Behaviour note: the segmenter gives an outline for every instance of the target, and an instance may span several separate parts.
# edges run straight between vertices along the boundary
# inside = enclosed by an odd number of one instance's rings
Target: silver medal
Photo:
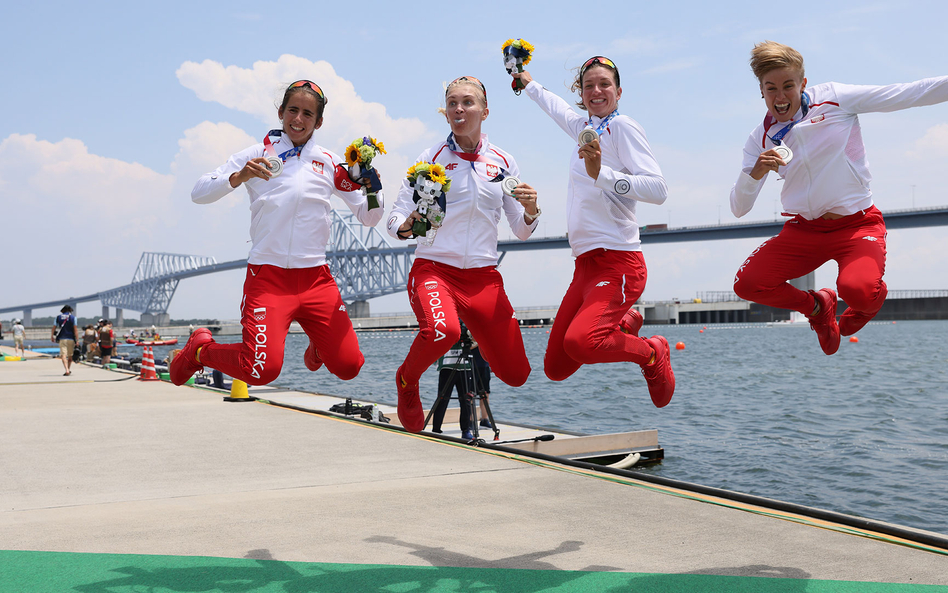
[[[267,157],[268,164],[268,168],[271,174],[271,177],[275,177],[279,176],[282,172],[283,168],[283,164],[282,160],[278,157],[272,156]]]
[[[513,197],[513,191],[517,186],[521,184],[521,181],[515,177],[509,176],[504,178],[501,182],[501,186],[504,193],[509,196]]]
[[[598,135],[594,129],[590,127],[586,127],[579,133],[578,139],[580,146],[588,144],[598,139]]]
[[[789,164],[793,156],[792,150],[788,147],[784,145],[775,146],[774,150],[785,163]]]

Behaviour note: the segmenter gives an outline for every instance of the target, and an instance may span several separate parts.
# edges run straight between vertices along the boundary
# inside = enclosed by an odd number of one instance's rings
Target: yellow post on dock
[[[243,402],[254,401],[254,398],[250,397],[248,391],[248,386],[245,382],[235,379],[232,382],[230,396],[222,398],[224,401],[231,402]]]

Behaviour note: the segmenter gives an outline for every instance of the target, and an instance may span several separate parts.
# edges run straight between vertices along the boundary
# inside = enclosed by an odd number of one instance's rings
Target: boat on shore
[[[173,338],[157,340],[138,340],[130,338],[127,338],[125,343],[137,346],[159,346],[174,345],[178,343],[178,338]]]

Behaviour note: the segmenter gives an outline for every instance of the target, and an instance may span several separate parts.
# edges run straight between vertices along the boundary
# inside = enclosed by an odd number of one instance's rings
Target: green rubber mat
[[[157,593],[210,592],[249,593],[264,592],[285,593],[352,592],[409,593],[447,592],[460,593],[537,593],[544,592],[617,593],[621,592],[650,593],[700,592],[705,593],[845,593],[948,592],[948,586],[831,581],[794,578],[743,577],[694,574],[654,574],[611,572],[527,570],[518,569],[433,567],[321,563],[183,556],[167,556],[16,551],[0,551],[0,592],[31,593]]]

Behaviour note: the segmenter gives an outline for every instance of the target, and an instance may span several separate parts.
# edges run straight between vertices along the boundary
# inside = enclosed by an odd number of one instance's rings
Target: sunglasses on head
[[[485,85],[478,79],[474,77],[468,76],[463,76],[456,79],[450,83],[447,87],[449,90],[453,85],[464,82],[471,82],[475,83],[480,86],[484,94],[486,102],[487,93]],[[447,89],[446,91],[446,97],[447,95]]]
[[[616,71],[617,85],[619,76],[617,67],[613,61],[603,56],[596,56],[586,61],[581,68],[580,73],[580,79],[584,75],[589,68],[596,64],[599,64]]]
[[[326,105],[327,101],[325,94],[319,86],[311,81],[307,80],[299,80],[289,85],[288,90],[301,87],[308,87],[316,93],[323,105]]]

